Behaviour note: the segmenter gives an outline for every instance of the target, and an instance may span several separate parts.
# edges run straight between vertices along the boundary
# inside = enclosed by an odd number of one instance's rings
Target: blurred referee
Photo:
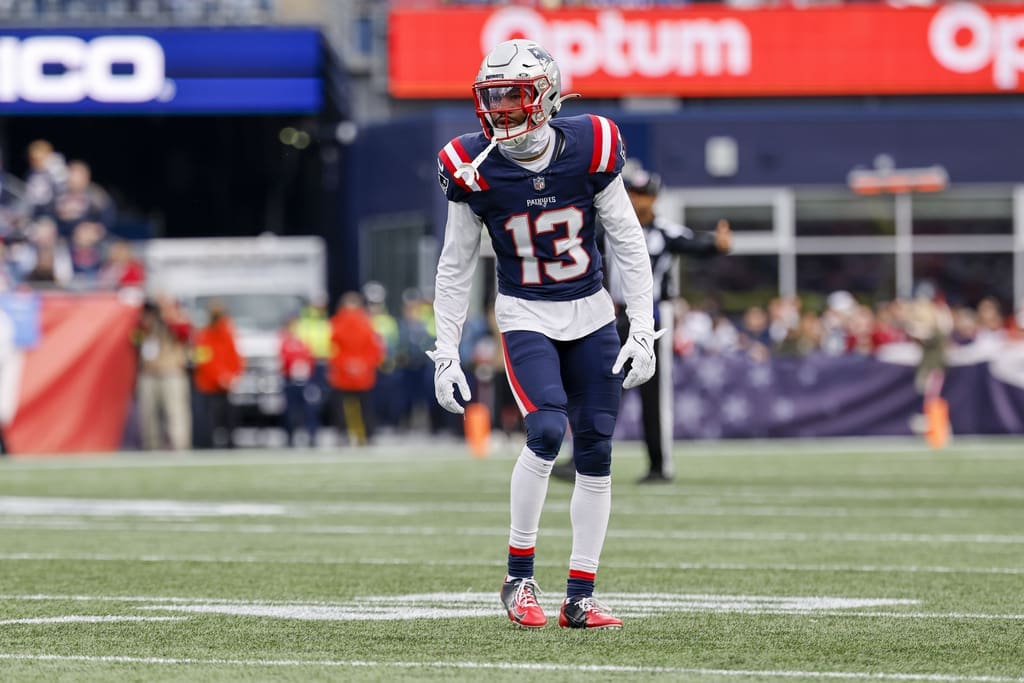
[[[678,269],[678,255],[684,254],[706,257],[729,252],[732,246],[732,235],[728,221],[724,219],[719,220],[714,232],[696,233],[687,227],[655,214],[654,206],[662,184],[659,175],[645,170],[638,161],[631,159],[625,163],[621,175],[635,211],[644,231],[654,279],[655,329],[661,329],[659,305],[663,301],[670,301],[679,295]],[[659,358],[656,371],[651,380],[637,388],[641,397],[643,434],[649,463],[648,473],[637,481],[642,484],[672,481],[672,472],[665,460],[665,451],[670,449],[673,438],[671,421],[662,425],[660,378],[671,358]],[[608,275],[609,289],[616,303],[618,332],[623,341],[628,333],[629,320],[625,314],[617,274],[612,270]],[[575,468],[571,462],[555,464],[552,474],[561,479],[570,480],[574,478]]]

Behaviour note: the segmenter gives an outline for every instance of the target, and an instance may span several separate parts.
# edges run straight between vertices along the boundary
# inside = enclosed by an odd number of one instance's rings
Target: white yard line
[[[189,617],[161,617],[118,615],[99,615],[95,616],[83,615],[67,615],[54,617],[21,618],[0,620],[0,625],[28,625],[51,624],[86,623],[138,622],[162,622],[187,620]]]
[[[989,502],[994,499],[1003,500],[1024,500],[1024,486],[973,486],[951,485],[947,487],[906,487],[880,486],[867,481],[855,487],[823,485],[817,486],[780,486],[768,482],[761,486],[731,486],[719,487],[691,484],[683,482],[645,489],[645,495],[660,497],[678,497],[682,495],[705,495],[711,492],[724,499],[739,498],[758,501],[776,502],[794,499],[836,499],[892,501],[957,499],[975,502]],[[394,493],[389,486],[388,493]]]
[[[435,614],[426,614],[431,610],[463,608],[471,611],[464,613],[451,613],[446,616],[484,616],[497,613],[495,596],[489,593],[438,593],[421,595],[371,596],[341,601],[306,600],[256,600],[149,596],[71,595],[28,594],[24,595],[0,595],[0,599],[12,602],[85,602],[138,604],[141,608],[289,618],[325,618],[339,620],[380,612],[389,606],[398,611],[388,618],[404,618],[418,610],[423,613],[409,618],[440,618]],[[851,607],[887,606],[896,604],[917,605],[919,600],[885,599],[685,594],[641,594],[612,592],[601,596],[629,616],[643,617],[655,612],[770,614],[898,619],[978,620],[1024,622],[1024,614],[1002,613],[867,610],[851,611]],[[557,600],[552,598],[550,608],[557,609]]]
[[[504,558],[489,560],[477,560],[466,558],[444,560],[388,558],[308,557],[291,555],[283,557],[190,555],[61,553],[0,553],[0,562],[36,561],[55,562],[71,561],[165,563],[260,564],[302,565],[307,564],[370,566],[413,566],[436,567],[471,566],[502,568],[505,564]],[[1024,567],[966,567],[914,565],[801,564],[779,563],[726,563],[620,562],[612,560],[602,562],[602,567],[608,569],[636,569],[658,571],[766,571],[834,573],[838,572],[869,573],[1024,575]],[[563,562],[536,560],[538,567],[563,567]]]
[[[771,670],[752,670],[587,664],[566,664],[519,662],[457,662],[443,661],[427,662],[348,660],[274,660],[252,659],[218,659],[112,656],[0,653],[0,660],[79,662],[105,664],[128,664],[266,667],[323,667],[336,668],[421,670],[428,669],[481,671],[486,670],[585,673],[612,673],[687,676],[753,677],[766,678],[848,679],[890,681],[926,681],[940,683],[1024,683],[1024,677],[922,673],[921,674],[851,671]]]
[[[175,522],[163,524],[150,521],[135,523],[24,518],[0,520],[0,528],[11,529],[110,532],[258,534],[315,535],[435,536],[443,537],[455,534],[466,536],[501,536],[507,534],[507,527],[468,527],[458,528],[407,525],[399,526],[320,525],[224,524],[207,522],[184,524]],[[608,531],[608,538],[671,540],[720,540],[762,542],[778,542],[901,543],[1008,545],[1024,544],[1024,535],[1012,534],[873,533],[844,532],[746,531],[670,531],[618,529]],[[553,528],[545,531],[548,536],[571,537],[571,530],[567,528]]]
[[[217,517],[299,517],[342,515],[419,516],[436,513],[481,514],[507,514],[508,503],[477,503],[380,501],[366,502],[294,502],[202,501],[163,499],[113,499],[0,495],[0,515],[7,519],[37,518],[144,517],[159,519]],[[965,509],[900,507],[787,506],[722,503],[721,497],[683,506],[616,504],[616,516],[670,517],[695,516],[811,517],[860,518],[966,518],[977,512]],[[569,509],[568,501],[551,500],[546,503],[545,510],[565,512]]]
[[[907,507],[857,508],[838,506],[790,507],[769,505],[733,504],[718,503],[723,498],[705,499],[706,505],[654,506],[616,502],[614,508],[615,516],[673,517],[686,516],[788,517],[889,518],[935,519],[939,518],[962,519],[974,516],[980,511],[968,509]],[[312,503],[303,505],[279,504],[288,508],[286,514],[292,516],[371,514],[394,516],[415,516],[433,513],[504,514],[508,512],[508,503],[410,503],[397,501],[392,502]],[[564,512],[570,510],[568,501],[547,500],[544,511]],[[1001,514],[1001,510],[991,514]],[[240,506],[246,503],[233,503]]]

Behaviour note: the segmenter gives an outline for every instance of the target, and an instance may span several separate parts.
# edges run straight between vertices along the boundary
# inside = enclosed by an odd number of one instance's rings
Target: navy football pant
[[[547,460],[554,460],[558,453],[568,424],[572,429],[574,463],[579,474],[607,477],[611,471],[611,444],[622,392],[623,373],[613,374],[611,370],[620,348],[620,341],[613,322],[592,333],[577,340],[557,342],[538,332],[512,331],[502,335],[508,381],[523,413],[527,431],[527,445],[537,456]]]

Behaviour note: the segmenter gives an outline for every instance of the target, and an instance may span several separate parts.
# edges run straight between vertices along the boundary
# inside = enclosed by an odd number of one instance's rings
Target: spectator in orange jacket
[[[377,368],[384,358],[385,352],[383,344],[374,329],[369,315],[363,304],[362,296],[357,292],[347,292],[342,296],[335,314],[331,320],[331,352],[329,366],[329,382],[332,388],[333,412],[339,423],[339,432],[347,432],[350,442],[357,445],[366,445],[372,437],[375,420],[371,408],[371,391],[376,384]]]
[[[196,444],[198,448],[226,447],[230,448],[234,446],[232,434],[235,424],[234,412],[229,399],[229,392],[244,367],[244,362],[237,350],[234,331],[223,303],[212,299],[207,308],[209,318],[207,326],[201,329],[196,336],[194,347],[194,381],[197,394]]]

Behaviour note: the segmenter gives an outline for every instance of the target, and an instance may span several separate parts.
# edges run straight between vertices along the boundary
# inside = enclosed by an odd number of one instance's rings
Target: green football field
[[[677,443],[675,484],[637,486],[645,462],[637,443],[616,443],[612,518],[598,579],[598,594],[626,624],[620,631],[581,632],[558,629],[554,618],[564,590],[570,543],[568,508],[571,485],[552,480],[538,541],[538,574],[550,625],[534,632],[513,628],[497,600],[507,547],[508,481],[517,447],[501,446],[487,459],[473,459],[461,444],[414,443],[332,451],[250,451],[189,455],[152,454],[0,460],[0,681],[432,680],[923,681],[1024,682],[1024,441],[960,439],[940,453],[912,440],[868,440]]]

